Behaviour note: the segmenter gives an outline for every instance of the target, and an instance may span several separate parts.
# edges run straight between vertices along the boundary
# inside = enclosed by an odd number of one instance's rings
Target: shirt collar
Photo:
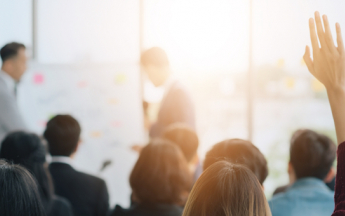
[[[321,180],[317,178],[311,177],[306,177],[308,178],[303,178],[296,181],[291,187],[291,189],[296,188],[312,187],[316,187],[321,188],[328,189],[328,188],[325,183]]]
[[[52,156],[51,161],[51,163],[62,163],[67,164],[71,166],[73,165],[73,161],[70,157],[64,156]]]
[[[5,83],[8,89],[10,89],[12,91],[16,90],[15,89],[16,84],[17,82],[8,74],[4,71],[2,70],[0,70],[0,78],[3,79],[3,80]]]

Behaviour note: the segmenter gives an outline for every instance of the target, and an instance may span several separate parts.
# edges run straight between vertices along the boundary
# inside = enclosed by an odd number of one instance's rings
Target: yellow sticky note
[[[277,66],[281,68],[285,66],[285,60],[283,59],[279,59],[277,62]]]
[[[312,90],[315,92],[321,92],[325,90],[325,88],[323,84],[316,79],[313,79],[312,82]]]
[[[290,77],[285,79],[285,84],[288,89],[293,89],[295,85],[295,79]]]
[[[124,74],[117,74],[115,77],[115,84],[119,85],[124,84],[127,80],[127,76]]]

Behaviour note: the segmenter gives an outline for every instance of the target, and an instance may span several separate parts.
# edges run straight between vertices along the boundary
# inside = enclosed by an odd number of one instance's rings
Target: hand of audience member
[[[334,44],[327,16],[323,15],[324,29],[323,28],[321,18],[319,13],[315,11],[315,17],[317,32],[316,34],[314,19],[313,21],[312,17],[309,21],[310,34],[313,51],[313,59],[311,59],[309,47],[307,45],[304,58],[309,71],[326,87],[329,100],[331,107],[336,130],[338,143],[341,143],[345,141],[345,112],[343,111],[345,108],[345,54],[343,41],[342,39],[340,25],[336,23],[337,41],[338,48]],[[321,46],[319,48],[319,41]]]
[[[310,34],[313,51],[313,60],[311,59],[310,54],[310,50],[308,46],[306,48],[304,58],[309,71],[326,87],[327,91],[336,90],[343,90],[345,87],[345,58],[344,45],[342,39],[340,25],[336,23],[337,41],[338,47],[335,46],[333,40],[328,20],[326,15],[323,15],[324,30],[323,28],[321,18],[319,12],[315,12],[315,19],[316,23],[317,33],[316,33],[314,20],[311,17],[309,21]],[[321,46],[319,48],[319,41]]]

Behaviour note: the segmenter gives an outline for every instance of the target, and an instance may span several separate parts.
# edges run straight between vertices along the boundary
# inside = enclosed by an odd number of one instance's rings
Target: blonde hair
[[[187,201],[183,214],[183,216],[271,216],[271,212],[261,185],[252,171],[242,165],[234,164],[224,161],[219,161],[207,168],[197,181],[192,190]]]

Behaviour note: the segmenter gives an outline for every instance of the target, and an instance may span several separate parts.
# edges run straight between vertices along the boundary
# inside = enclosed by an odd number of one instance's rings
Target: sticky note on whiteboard
[[[39,85],[39,84],[43,84],[44,82],[44,75],[40,73],[36,73],[33,78],[33,80],[34,84]]]
[[[115,84],[119,85],[124,84],[127,80],[127,76],[124,74],[117,74],[115,77]]]

